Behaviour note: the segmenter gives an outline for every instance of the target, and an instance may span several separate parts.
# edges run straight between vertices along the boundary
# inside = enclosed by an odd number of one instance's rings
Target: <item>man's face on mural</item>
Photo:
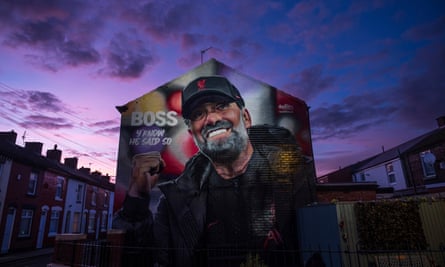
[[[218,162],[235,160],[240,153],[247,147],[248,142],[247,127],[251,127],[250,115],[246,109],[240,109],[236,103],[220,102],[215,103],[205,103],[197,107],[192,113],[190,127],[190,131],[193,136],[195,142],[199,149],[213,160]]]

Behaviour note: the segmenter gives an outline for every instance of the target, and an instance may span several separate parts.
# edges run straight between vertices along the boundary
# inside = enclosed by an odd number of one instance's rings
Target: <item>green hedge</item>
[[[360,245],[360,248],[366,250],[399,250],[426,249],[427,245],[419,213],[419,207],[417,202],[413,201],[384,201],[380,202],[360,202],[355,204],[354,208],[357,220],[357,227]]]

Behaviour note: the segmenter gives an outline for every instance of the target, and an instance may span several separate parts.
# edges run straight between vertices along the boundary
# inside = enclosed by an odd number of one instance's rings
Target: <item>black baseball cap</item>
[[[227,100],[235,102],[241,107],[244,107],[245,104],[238,89],[234,85],[230,83],[228,79],[222,76],[203,76],[197,78],[192,81],[183,89],[182,94],[182,113],[183,117],[187,119],[190,115],[193,110],[199,105],[206,102],[212,102],[224,100]]]

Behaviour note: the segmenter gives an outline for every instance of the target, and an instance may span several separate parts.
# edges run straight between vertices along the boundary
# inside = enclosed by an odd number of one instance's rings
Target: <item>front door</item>
[[[1,253],[3,254],[8,252],[10,247],[11,239],[14,227],[14,222],[16,213],[16,209],[13,207],[9,207],[6,219],[6,224],[4,230],[4,235],[2,240]]]
[[[39,228],[38,232],[36,248],[42,248],[43,244],[43,240],[45,232],[45,228],[47,217],[47,209],[42,209],[40,220]]]

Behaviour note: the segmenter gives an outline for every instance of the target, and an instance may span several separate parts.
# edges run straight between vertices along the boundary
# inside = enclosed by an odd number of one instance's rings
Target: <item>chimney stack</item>
[[[64,164],[69,167],[73,169],[77,169],[78,159],[77,157],[72,157],[70,158],[65,158],[64,160]]]
[[[61,157],[62,151],[57,149],[57,145],[54,145],[54,149],[50,150],[47,150],[47,152],[46,157],[52,160],[59,162],[61,161]]]
[[[41,155],[42,151],[43,143],[39,142],[25,142],[25,149],[29,149],[28,150],[39,155]]]
[[[17,133],[12,130],[9,132],[0,132],[0,139],[10,143],[15,144],[17,139]]]
[[[91,168],[88,168],[82,167],[78,170],[81,172],[85,174],[88,174],[88,176],[91,172]]]

